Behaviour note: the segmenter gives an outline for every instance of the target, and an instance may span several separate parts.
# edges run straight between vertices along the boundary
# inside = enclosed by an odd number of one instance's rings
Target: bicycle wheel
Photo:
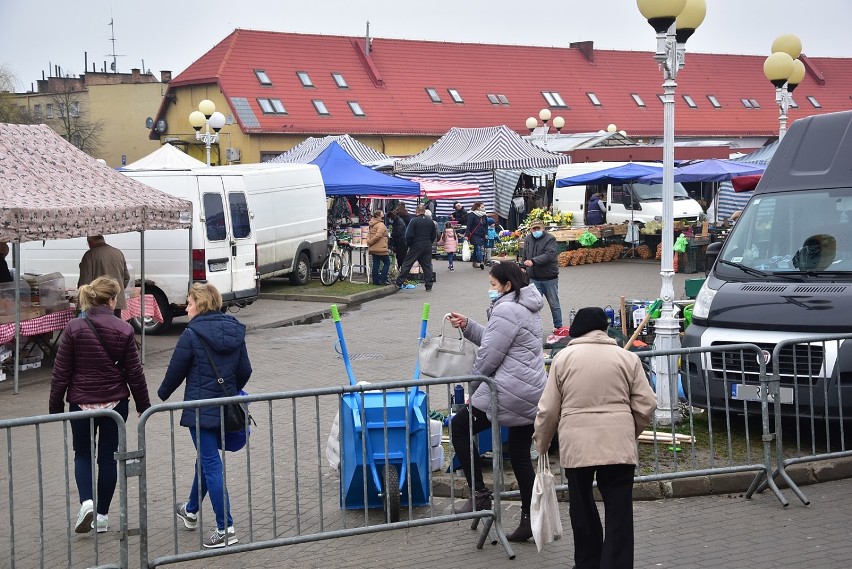
[[[329,286],[335,283],[338,279],[340,275],[341,259],[340,254],[332,251],[322,265],[320,272],[320,279],[323,285]]]
[[[349,254],[346,252],[344,252],[339,255],[340,261],[339,280],[344,281],[348,279],[351,271],[350,260]]]

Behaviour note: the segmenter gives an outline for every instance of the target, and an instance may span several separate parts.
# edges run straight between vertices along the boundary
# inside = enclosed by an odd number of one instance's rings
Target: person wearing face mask
[[[490,387],[479,382],[470,382],[470,404],[454,416],[451,422],[451,441],[471,492],[471,497],[454,511],[461,513],[490,509],[492,505],[492,493],[484,483],[479,452],[470,436],[490,428],[495,419],[502,426],[508,427],[508,453],[521,495],[521,517],[519,527],[507,537],[509,541],[525,541],[531,537],[530,508],[535,472],[529,455],[538,403],[547,381],[542,350],[540,311],[545,303],[537,287],[530,285],[524,271],[516,263],[497,263],[490,268],[488,294],[491,301],[487,314],[488,321],[485,325],[457,312],[450,312],[450,321],[453,326],[462,330],[465,338],[480,346],[470,374],[491,377],[497,386],[497,417],[490,416]]]
[[[530,226],[530,233],[524,238],[523,263],[530,281],[547,300],[551,311],[554,329],[553,334],[560,336],[566,336],[569,328],[563,327],[561,308],[558,293],[558,281],[559,269],[557,261],[557,243],[554,236],[544,231],[544,223],[539,219],[533,219]]]

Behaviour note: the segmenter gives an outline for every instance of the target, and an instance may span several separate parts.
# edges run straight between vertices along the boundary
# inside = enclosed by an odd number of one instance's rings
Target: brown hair
[[[376,218],[380,218],[384,215],[383,214],[382,210],[376,210],[372,212],[372,217]]]
[[[215,286],[209,283],[194,283],[190,289],[188,296],[194,300],[199,314],[209,312],[217,311],[221,310],[223,302],[221,295]]]
[[[96,277],[90,284],[82,285],[78,291],[79,304],[82,310],[88,310],[94,307],[106,305],[120,293],[121,289],[118,281],[111,277],[107,276]]]

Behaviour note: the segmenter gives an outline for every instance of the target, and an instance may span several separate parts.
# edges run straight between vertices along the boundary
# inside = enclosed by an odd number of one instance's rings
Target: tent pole
[[[146,348],[145,311],[146,304],[145,254],[145,233],[143,229],[140,232],[140,257],[141,261],[140,286],[140,300],[141,356],[141,362],[144,367],[145,361]]]
[[[13,242],[13,264],[15,268],[15,347],[13,355],[11,357],[12,364],[14,368],[13,383],[13,394],[18,394],[19,390],[20,354],[20,299],[20,281],[21,277],[20,260],[20,244],[17,242]]]

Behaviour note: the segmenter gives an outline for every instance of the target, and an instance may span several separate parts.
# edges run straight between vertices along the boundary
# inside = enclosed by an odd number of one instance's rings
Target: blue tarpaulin
[[[615,167],[588,173],[556,180],[556,187],[563,187],[587,184],[626,183],[637,182],[643,177],[653,175],[658,173],[662,175],[663,167],[652,166],[634,163],[629,163],[622,166]]]
[[[324,183],[327,196],[412,196],[416,197],[420,195],[420,184],[381,173],[362,165],[344,150],[336,142],[332,142],[320,155],[310,162],[320,168]]]
[[[679,167],[674,169],[674,182],[719,182],[728,181],[733,177],[756,174],[761,174],[765,170],[765,165],[718,159],[709,159]],[[650,183],[662,183],[662,171],[658,174],[644,177],[639,182]]]

